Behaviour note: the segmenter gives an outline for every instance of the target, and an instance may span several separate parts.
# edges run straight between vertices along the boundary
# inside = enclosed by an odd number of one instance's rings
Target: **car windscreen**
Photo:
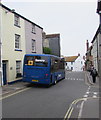
[[[25,59],[25,65],[32,66],[46,67],[48,66],[48,57],[46,56],[26,56]]]

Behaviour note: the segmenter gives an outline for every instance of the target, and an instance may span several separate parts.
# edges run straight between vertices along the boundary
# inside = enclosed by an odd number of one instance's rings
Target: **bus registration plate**
[[[38,80],[31,80],[34,82],[38,82]]]

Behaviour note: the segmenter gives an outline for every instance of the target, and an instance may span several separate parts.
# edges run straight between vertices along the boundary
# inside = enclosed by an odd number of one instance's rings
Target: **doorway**
[[[3,67],[3,85],[6,85],[7,83],[7,61],[2,61]]]

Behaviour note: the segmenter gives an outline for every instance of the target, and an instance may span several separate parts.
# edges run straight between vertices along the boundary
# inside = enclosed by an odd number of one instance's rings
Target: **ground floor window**
[[[21,70],[21,61],[16,61],[16,75],[17,79],[18,77],[22,77]]]

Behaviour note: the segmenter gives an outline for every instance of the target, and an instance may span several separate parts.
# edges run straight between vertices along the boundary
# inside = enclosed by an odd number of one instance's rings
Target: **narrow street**
[[[40,85],[37,85],[29,84],[25,87],[30,88],[26,90],[10,96],[2,100],[2,108],[3,118],[99,118],[99,105],[98,98],[99,94],[98,87],[96,86],[90,86],[85,79],[85,73],[83,72],[66,72],[66,78],[55,85],[52,85],[52,86],[48,88],[44,86]],[[93,103],[96,103],[94,107],[96,109],[92,110],[93,104]]]

